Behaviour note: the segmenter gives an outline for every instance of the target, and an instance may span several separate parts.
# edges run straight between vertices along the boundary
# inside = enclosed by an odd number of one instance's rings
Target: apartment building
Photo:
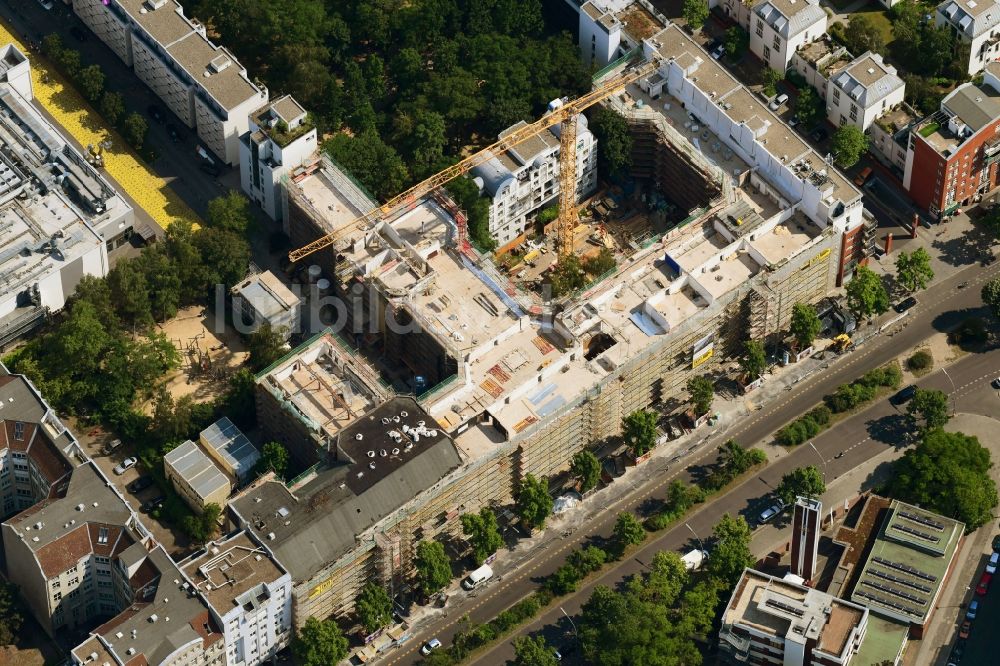
[[[288,645],[292,635],[292,598],[291,577],[247,531],[237,533],[209,543],[179,563],[179,567],[208,608],[215,625],[222,629],[227,666],[252,666],[275,658],[277,653]]]
[[[267,103],[269,91],[251,78],[228,49],[214,45],[207,37],[205,27],[184,16],[183,9],[175,0],[77,0],[72,4],[74,13],[106,44],[111,48],[184,124],[193,129],[208,148],[224,163],[237,166],[240,155],[240,137],[249,130],[249,115]]]
[[[274,332],[282,331],[285,340],[289,339],[293,333],[300,333],[302,300],[297,296],[270,270],[250,276],[232,287],[231,292],[233,299],[233,316],[246,324],[257,328],[268,322]]]
[[[720,653],[723,663],[733,664],[754,663],[780,663],[786,666],[805,666],[815,664],[846,666],[853,663],[860,664],[855,658],[865,638],[869,621],[869,611],[865,606],[847,601],[803,585],[791,575],[783,579],[746,568],[723,614],[719,640]]]
[[[520,143],[503,154],[495,156],[474,168],[472,174],[482,194],[490,199],[489,224],[490,234],[502,247],[519,244],[538,210],[557,203],[560,190],[559,176],[560,168],[559,159],[561,126],[557,123],[547,131]],[[596,140],[588,128],[586,117],[579,113],[577,117],[577,142],[576,155],[577,201],[585,198],[595,190],[597,185],[597,163]],[[500,134],[500,139],[528,124],[521,121]],[[556,100],[549,104],[550,112],[562,105],[563,100]]]
[[[881,55],[870,52],[866,52],[843,67],[833,69],[829,74],[830,83],[826,90],[827,118],[833,125],[840,126],[848,124],[854,125],[863,132],[867,132],[876,119],[903,103],[906,85],[891,65],[885,64]]]
[[[318,161],[317,150],[318,146],[317,131],[304,108],[290,95],[285,95],[271,102],[250,116],[248,131],[240,137],[240,159],[241,187],[250,199],[258,203],[271,219],[278,221],[285,219],[285,204],[282,195],[282,181],[290,171],[308,163]]]
[[[234,478],[240,484],[247,482],[254,473],[256,464],[260,458],[260,453],[257,449],[242,432],[228,417],[223,416],[217,421],[206,428],[199,434],[199,442],[208,455],[230,476]]]
[[[968,45],[970,50],[967,73],[971,76],[983,70],[989,62],[996,60],[1000,53],[1000,4],[991,0],[947,0],[937,6],[935,14],[935,26],[949,28],[952,35]]]
[[[767,0],[753,6],[748,29],[750,36],[750,50],[768,66],[782,73],[786,71],[796,51],[803,45],[824,37],[827,27],[827,15],[816,0]]]
[[[33,96],[28,58],[12,44],[0,47],[0,135],[6,148],[0,159],[0,228],[4,229],[0,255],[0,346],[6,345],[42,324],[47,314],[61,310],[84,275],[103,277],[109,271],[108,252],[128,241],[133,229],[133,210],[104,179],[31,104]]]
[[[210,458],[192,440],[187,440],[163,456],[164,474],[176,491],[193,510],[200,514],[206,505],[215,504],[224,508],[232,489],[232,485],[228,478]]]
[[[578,30],[580,54],[584,63],[594,69],[598,69],[623,56],[640,45],[642,40],[647,38],[667,25],[670,21],[648,0],[566,0],[567,5],[578,14]]]
[[[996,136],[1000,123],[1000,63],[988,63],[982,83],[964,83],[944,98],[938,111],[914,125],[910,131],[904,173],[903,184],[917,205],[936,217],[946,216],[996,187],[1000,183],[996,163],[1000,156],[1000,137]]]

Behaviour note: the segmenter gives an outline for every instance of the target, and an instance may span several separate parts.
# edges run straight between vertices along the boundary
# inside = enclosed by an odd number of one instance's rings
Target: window
[[[764,61],[769,61],[770,55],[770,48],[768,47],[764,47],[763,56]]]
[[[109,532],[108,528],[104,527],[100,527],[99,530],[98,540],[98,544],[107,544],[108,542]]]
[[[835,104],[839,104],[840,96],[840,91],[837,87],[836,89],[835,87],[833,95],[833,100]]]
[[[773,43],[773,47],[776,51],[780,50],[780,38],[776,35],[774,38]]]
[[[68,584],[72,586],[73,585],[77,585],[79,582],[79,577],[74,577],[69,580]]]
[[[53,595],[53,600],[57,602],[61,600],[62,596],[62,592],[55,592]]]
[[[763,24],[761,20],[758,20],[755,32],[758,37],[762,37],[763,33]]]
[[[24,422],[17,421],[14,425],[14,439],[18,441],[23,441],[24,437]]]
[[[856,105],[852,104],[850,110],[850,117],[853,121],[857,119],[857,109]]]

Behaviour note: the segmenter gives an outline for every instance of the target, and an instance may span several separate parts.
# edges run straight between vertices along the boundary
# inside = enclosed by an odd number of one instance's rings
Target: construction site
[[[349,612],[359,587],[372,580],[405,594],[412,572],[413,548],[422,539],[460,533],[458,516],[484,506],[503,507],[520,480],[528,473],[558,486],[575,452],[616,443],[624,417],[635,410],[654,407],[665,417],[686,406],[685,382],[694,375],[738,381],[735,359],[746,340],[782,341],[795,302],[815,303],[835,290],[865,256],[874,232],[862,213],[860,192],[675,26],[644,40],[641,49],[598,74],[592,94],[554,106],[543,119],[506,133],[500,141],[382,205],[376,204],[328,159],[318,157],[285,181],[288,236],[306,245],[289,256],[301,265],[317,266],[344,305],[332,331],[319,335],[258,376],[259,420],[268,437],[286,443],[301,466],[310,466],[305,477],[284,484],[275,480],[245,492],[245,504],[263,492],[334,509],[341,486],[326,494],[300,490],[333,469],[360,478],[401,445],[374,446],[359,460],[342,446],[347,432],[367,439],[377,434],[351,430],[361,424],[384,429],[378,438],[411,437],[381,414],[382,405],[405,399],[408,413],[420,410],[419,425],[452,444],[461,464],[451,465],[448,452],[424,470],[419,458],[402,456],[399,468],[423,480],[423,488],[410,488],[382,513],[355,527],[354,543],[292,569],[296,608],[337,615]],[[560,126],[560,213],[547,235],[525,238],[525,247],[510,250],[515,260],[486,256],[469,245],[465,216],[441,186],[558,122]],[[634,139],[631,185],[616,187],[579,201],[575,184],[575,122],[581,112],[599,103],[624,115]],[[615,266],[557,299],[532,285],[552,263],[609,250]],[[299,532],[291,526],[284,535],[260,537],[295,540]],[[358,486],[358,498],[373,491]],[[296,610],[296,625],[307,616]]]

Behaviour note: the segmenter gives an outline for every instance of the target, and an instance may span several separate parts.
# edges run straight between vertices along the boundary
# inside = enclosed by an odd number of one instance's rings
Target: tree
[[[739,360],[739,364],[743,372],[748,383],[752,382],[760,378],[766,369],[767,365],[766,353],[762,342],[758,340],[746,340],[744,347],[744,353]]]
[[[515,505],[515,509],[523,524],[528,530],[543,528],[545,520],[551,513],[554,501],[548,491],[547,483],[542,479],[536,479],[532,474],[527,474],[522,481],[518,490]]]
[[[899,252],[895,261],[897,272],[897,279],[910,293],[920,289],[925,289],[927,285],[934,277],[934,272],[930,265],[930,256],[925,249],[921,247],[908,254],[904,251]]]
[[[148,125],[145,119],[138,113],[132,111],[125,119],[123,126],[124,138],[134,149],[139,150],[142,148],[148,129]]]
[[[682,17],[685,21],[692,31],[700,30],[709,16],[709,8],[706,0],[684,0],[682,11]]]
[[[614,538],[619,548],[623,552],[629,545],[636,545],[645,541],[645,531],[640,522],[631,512],[621,512],[618,515],[614,530]]]
[[[349,643],[336,622],[332,619],[318,620],[314,617],[309,617],[292,642],[292,651],[298,664],[302,666],[329,666],[337,663],[346,658],[349,652]]]
[[[994,317],[1000,319],[1000,278],[996,278],[985,283],[981,291],[981,297],[985,305],[987,305]]]
[[[602,173],[609,176],[623,171],[632,165],[632,140],[626,120],[622,115],[611,109],[604,107],[599,107],[590,120],[589,129],[597,139],[599,167]]]
[[[197,543],[204,543],[211,540],[215,535],[218,529],[218,521],[221,515],[221,507],[215,503],[211,503],[204,506],[201,513],[197,515],[189,515],[184,518],[182,522],[182,529]]]
[[[401,191],[409,178],[408,169],[397,152],[383,141],[377,132],[371,129],[352,136],[345,134],[338,134],[324,144],[324,150],[337,162],[356,178],[379,199],[386,200]]]
[[[421,541],[417,547],[415,565],[418,583],[423,594],[428,597],[445,587],[451,579],[451,565],[442,543],[435,541]]]
[[[640,409],[630,414],[623,419],[622,427],[624,441],[631,449],[634,456],[638,458],[653,448],[656,442],[658,416],[655,411]]]
[[[23,619],[18,594],[18,588],[15,584],[0,580],[0,645],[13,645],[17,640]]]
[[[727,54],[731,59],[736,60],[742,57],[749,47],[749,36],[747,32],[738,26],[732,26],[726,32],[724,36],[724,46]]]
[[[600,462],[596,456],[588,450],[582,450],[574,455],[571,466],[571,474],[580,481],[580,492],[585,493],[596,486],[600,478],[601,468]]]
[[[704,376],[691,377],[687,382],[686,387],[690,397],[690,401],[694,404],[695,412],[698,416],[704,415],[710,411],[714,397],[714,384],[710,379]]]
[[[795,105],[795,116],[798,121],[807,127],[811,127],[822,119],[825,111],[825,104],[813,87],[807,85],[800,88]]]
[[[859,318],[882,314],[889,309],[889,296],[879,276],[867,267],[862,266],[857,268],[854,276],[846,288],[848,308]]]
[[[478,514],[462,514],[461,519],[463,532],[468,538],[473,548],[473,557],[477,566],[482,564],[486,559],[497,551],[503,544],[503,540],[498,528],[494,512],[489,507],[483,507]]]
[[[805,303],[794,303],[792,311],[790,325],[790,331],[799,350],[809,348],[822,328],[822,324],[813,306]]]
[[[100,105],[100,111],[110,125],[117,125],[119,121],[125,113],[125,105],[123,96],[120,93],[112,91],[105,91],[101,98]]]
[[[281,444],[275,441],[271,441],[264,444],[261,450],[261,454],[256,465],[256,470],[260,475],[272,470],[278,477],[282,477],[287,467],[289,456],[287,449]]]
[[[885,44],[879,27],[866,14],[855,14],[850,17],[848,25],[844,33],[844,37],[848,50],[855,54],[863,54],[868,51],[879,53],[884,52]]]
[[[355,610],[358,619],[367,634],[371,634],[389,625],[392,620],[392,601],[384,588],[370,581],[361,591],[356,599]]]
[[[747,471],[753,466],[767,461],[766,455],[762,450],[754,448],[748,449],[740,445],[735,440],[731,439],[719,447],[718,462],[719,466],[728,472],[730,476],[734,477]]]
[[[997,489],[990,473],[992,465],[990,453],[974,436],[934,429],[923,434],[921,441],[894,464],[889,480],[886,494],[963,522],[968,533],[993,520],[993,512],[998,503]]]
[[[515,652],[515,665],[520,666],[557,666],[558,662],[552,649],[546,642],[544,636],[518,636],[513,641]]]
[[[95,64],[82,68],[77,75],[77,81],[83,94],[89,101],[94,102],[99,100],[104,90],[105,76],[103,72],[99,66]]]
[[[831,147],[837,166],[846,169],[856,164],[868,148],[868,138],[856,125],[846,124],[839,127],[834,133],[832,138]]]
[[[646,598],[655,601],[664,606],[672,606],[689,580],[689,573],[685,564],[678,553],[671,551],[659,551],[653,555],[643,591]]]
[[[120,318],[126,325],[141,330],[148,328],[153,322],[148,284],[146,276],[138,259],[124,258],[108,273],[107,280],[112,301]]]
[[[231,287],[243,279],[247,273],[250,261],[250,248],[244,237],[227,230],[211,227],[200,229],[193,237],[194,244],[202,259],[204,282],[211,288],[220,288],[227,294]]]
[[[776,490],[777,496],[787,505],[792,504],[797,496],[814,497],[821,496],[826,490],[825,482],[821,472],[816,466],[808,466],[795,469],[783,476]]]
[[[777,85],[782,79],[782,74],[776,70],[775,70],[765,65],[762,76],[763,76],[763,92],[768,97],[774,96],[777,92]]]
[[[252,369],[256,372],[262,370],[282,357],[286,353],[285,332],[285,327],[273,328],[269,322],[265,322],[248,337],[249,363]]]
[[[210,200],[207,209],[207,221],[212,226],[242,235],[246,233],[251,223],[251,217],[248,199],[238,191],[230,190],[227,194]]]
[[[918,388],[908,404],[907,409],[909,415],[915,419],[919,418],[923,420],[922,430],[925,432],[937,428],[943,427],[949,420],[948,396],[943,391]]]
[[[716,541],[716,545],[706,563],[706,569],[709,575],[730,588],[736,584],[745,568],[753,565],[755,560],[750,550],[751,531],[743,516],[732,517],[728,513],[723,515],[713,530],[713,537]]]

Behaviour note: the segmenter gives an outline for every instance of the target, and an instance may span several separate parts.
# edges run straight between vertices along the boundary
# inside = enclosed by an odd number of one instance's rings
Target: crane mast
[[[514,130],[487,147],[418,183],[361,216],[342,230],[333,232],[289,253],[289,259],[293,262],[333,245],[351,230],[371,223],[376,219],[388,217],[400,208],[414,203],[448,182],[548,129],[560,123],[560,149],[559,162],[560,174],[559,217],[557,221],[557,239],[560,258],[572,253],[573,231],[579,222],[576,207],[576,151],[577,117],[581,112],[612,95],[626,86],[651,73],[659,66],[659,61],[651,60],[642,63],[601,84],[582,96],[566,103],[534,122]]]

